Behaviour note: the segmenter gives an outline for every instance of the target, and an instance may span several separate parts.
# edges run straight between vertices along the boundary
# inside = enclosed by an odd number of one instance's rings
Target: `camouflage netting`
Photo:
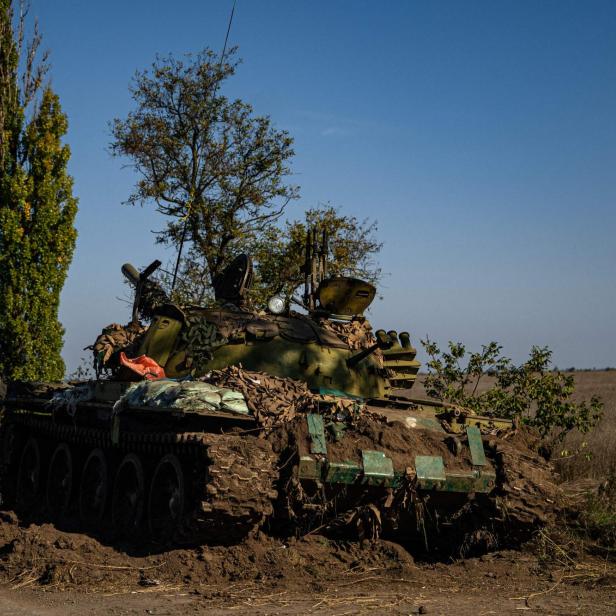
[[[376,338],[372,331],[372,326],[367,319],[358,320],[356,319],[348,322],[325,319],[320,323],[323,328],[335,334],[354,351],[362,350],[370,348],[376,343]],[[372,354],[380,368],[383,368],[383,352],[379,349]]]
[[[468,471],[473,468],[468,447],[457,453],[449,447],[446,433],[410,427],[399,421],[391,421],[356,400],[314,394],[301,382],[231,367],[209,374],[208,381],[243,393],[249,407],[268,434],[267,439],[278,454],[286,456],[291,451],[310,452],[310,439],[306,422],[300,415],[311,412],[326,414],[333,420],[346,419],[343,439],[326,430],[328,458],[361,463],[363,450],[378,449],[390,458],[396,471],[410,473],[407,480],[399,490],[391,492],[386,500],[362,503],[365,491],[360,490],[357,503],[348,491],[335,488],[309,498],[292,475],[292,466],[288,467],[283,482],[285,486],[281,503],[285,518],[292,520],[303,533],[325,524],[330,531],[342,523],[345,528],[361,523],[363,537],[380,533],[381,522],[395,525],[401,512],[413,507],[427,508],[424,516],[436,516],[430,496],[419,497],[416,493],[413,468],[416,455],[436,455],[442,458],[446,468],[452,471]],[[490,433],[483,436],[487,456],[491,461],[497,476],[497,487],[490,496],[462,502],[459,510],[454,507],[442,512],[446,528],[450,516],[455,522],[452,533],[448,534],[441,528],[432,539],[441,533],[444,544],[462,542],[465,549],[486,536],[500,545],[529,538],[536,529],[553,522],[561,509],[560,492],[549,464],[537,454],[532,430],[520,428],[509,432]],[[432,522],[440,527],[437,515]],[[303,511],[308,501],[309,513]],[[423,518],[415,521],[428,524]]]
[[[277,377],[261,372],[248,371],[236,366],[230,366],[224,369],[213,371],[203,379],[218,386],[241,392],[245,397],[248,407],[262,426],[268,431],[278,423],[291,421],[296,415],[308,413],[323,413],[340,414],[345,418],[357,416],[365,409],[357,400],[317,394],[310,391],[305,383],[288,378]]]
[[[335,321],[324,319],[319,323],[323,328],[334,333],[353,350],[359,350],[367,348],[373,345],[377,341],[372,332],[372,326],[367,320]]]
[[[99,374],[102,370],[111,366],[116,353],[123,350],[127,355],[131,356],[132,347],[136,345],[136,341],[147,331],[147,327],[135,322],[132,322],[124,326],[114,323],[105,327],[97,338],[93,345],[85,348],[93,350],[95,371]]]
[[[149,320],[153,318],[158,308],[170,301],[169,297],[156,281],[147,280],[141,283],[142,285],[139,296],[138,310],[140,318],[145,320]]]
[[[181,344],[186,350],[186,367],[190,369],[192,374],[200,372],[203,373],[209,363],[212,359],[214,350],[224,345],[228,342],[227,338],[221,334],[217,326],[206,319],[203,315],[197,314],[192,315],[188,314],[186,318],[187,326],[182,331],[180,335]]]

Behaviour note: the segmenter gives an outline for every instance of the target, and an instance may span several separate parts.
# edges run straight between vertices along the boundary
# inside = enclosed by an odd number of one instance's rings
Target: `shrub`
[[[603,404],[595,395],[587,401],[575,402],[571,399],[575,387],[574,376],[551,370],[551,351],[546,347],[532,347],[528,360],[518,366],[501,354],[502,348],[496,341],[483,346],[481,352],[468,352],[462,343],[449,342],[447,351],[443,351],[432,341],[428,339],[421,341],[429,357],[427,364],[429,371],[424,384],[427,394],[431,397],[468,408],[482,415],[511,418],[537,428],[542,437],[550,436],[559,443],[570,430],[577,429],[583,433],[590,431],[602,416]],[[493,385],[486,390],[479,390],[479,383],[486,375],[493,376]]]

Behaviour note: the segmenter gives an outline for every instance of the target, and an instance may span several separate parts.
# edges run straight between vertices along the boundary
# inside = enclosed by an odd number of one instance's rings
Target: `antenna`
[[[192,204],[192,194],[191,196],[184,221],[178,252],[174,269],[170,295],[172,295],[175,287],[178,272],[188,227],[188,218]],[[225,38],[222,52],[220,57],[219,68],[219,73],[221,72],[227,47],[228,40],[234,15],[237,0],[234,0],[231,11]],[[212,99],[214,99],[220,82],[217,81],[212,95]]]
[[[305,276],[304,291],[303,299],[304,307],[308,308],[310,303],[310,283],[311,261],[311,253],[310,230],[307,230],[306,236],[305,251],[305,258],[303,270]]]
[[[328,239],[327,230],[324,228],[322,232],[322,237],[320,254],[319,273],[319,284],[326,278],[327,274],[327,265],[328,243]]]
[[[311,267],[311,274],[310,285],[311,289],[310,298],[310,310],[315,310],[315,298],[318,285],[318,268],[319,250],[316,227],[312,231],[312,244]]]
[[[319,242],[319,234],[317,228],[307,230],[306,234],[305,253],[305,260],[302,270],[304,274],[304,285],[303,304],[306,309],[311,312],[316,309],[316,296],[320,285],[327,276],[328,236],[327,231],[324,229],[321,234],[320,243]]]

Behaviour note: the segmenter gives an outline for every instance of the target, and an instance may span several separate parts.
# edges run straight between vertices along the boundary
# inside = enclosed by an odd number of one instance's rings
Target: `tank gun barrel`
[[[135,289],[135,295],[133,303],[132,316],[132,322],[138,322],[139,310],[143,289],[152,273],[158,269],[162,263],[160,260],[155,260],[140,273],[131,263],[126,263],[122,265],[121,270],[123,274],[129,282]]]
[[[130,283],[134,286],[138,285],[140,276],[138,271],[133,265],[129,263],[124,263],[121,268],[122,273],[129,283]]]
[[[130,283],[136,286],[140,283],[148,279],[155,270],[159,268],[162,263],[160,260],[155,260],[140,273],[132,264],[128,263],[123,264],[121,268],[122,273]]]

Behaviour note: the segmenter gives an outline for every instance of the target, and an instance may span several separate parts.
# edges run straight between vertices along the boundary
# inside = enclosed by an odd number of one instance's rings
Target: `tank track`
[[[275,455],[267,441],[251,437],[228,435],[199,434],[199,441],[206,449],[208,462],[204,493],[200,506],[194,510],[191,519],[187,521],[186,529],[190,537],[199,536],[202,541],[211,541],[224,536],[229,540],[238,540],[261,525],[263,521],[273,513],[273,502],[277,497],[274,485],[278,477]]]
[[[551,465],[540,456],[528,449],[517,447],[506,439],[495,440],[487,438],[485,442],[487,455],[492,462],[496,472],[496,487],[491,493],[479,496],[472,500],[454,516],[455,522],[449,535],[452,545],[456,544],[460,556],[483,553],[498,547],[517,547],[532,538],[537,530],[554,522],[562,508],[560,494]]]
[[[281,507],[275,488],[279,480],[278,458],[267,439],[232,433],[220,434],[197,432],[121,432],[119,443],[112,444],[110,430],[54,423],[51,418],[24,412],[10,414],[3,427],[5,433],[12,425],[25,434],[37,434],[50,441],[90,448],[99,447],[117,457],[133,451],[151,464],[164,455],[174,453],[181,461],[184,472],[188,502],[176,540],[183,543],[234,543],[257,531],[268,518],[273,519],[273,506]],[[536,529],[554,520],[560,509],[559,493],[550,465],[539,456],[503,439],[494,440],[485,438],[486,453],[493,462],[497,475],[497,485],[494,491],[471,502],[452,517],[450,523],[451,533],[440,531],[445,542],[452,545],[462,536],[479,537],[491,534],[499,545],[515,545],[528,539]],[[311,525],[304,526],[295,515],[295,532],[305,532]],[[0,455],[0,482],[9,466]],[[316,511],[321,525],[333,512]],[[278,511],[277,519],[294,524]],[[362,491],[358,496],[360,502],[366,501]],[[410,531],[417,526],[406,521]],[[290,471],[282,471],[288,481]],[[282,491],[283,498],[288,491],[288,487]],[[300,517],[307,515],[302,509]]]
[[[256,531],[273,511],[272,501],[278,496],[274,488],[278,477],[277,458],[268,442],[253,436],[182,432],[123,432],[118,443],[112,444],[110,430],[54,423],[50,418],[45,418],[28,413],[14,413],[2,428],[7,431],[11,425],[30,435],[36,435],[56,443],[65,442],[71,445],[90,448],[98,447],[107,452],[123,454],[131,452],[144,457],[146,461],[172,453],[181,459],[190,498],[177,539],[181,542],[214,542],[223,543],[237,541]],[[0,472],[3,476],[9,463],[5,463]],[[0,487],[4,480],[0,476]]]
[[[498,492],[495,498],[497,507],[501,512],[509,532],[526,537],[539,527],[554,521],[562,504],[559,500],[560,491],[554,480],[554,474],[549,463],[536,454],[521,451],[506,441],[500,441],[496,447],[495,456],[497,475]]]
[[[415,511],[407,505],[402,516],[396,520],[397,511],[393,509],[394,536],[405,541],[416,550],[443,557],[463,558],[473,555],[480,555],[498,548],[516,548],[532,538],[539,529],[554,522],[563,510],[560,489],[555,481],[551,465],[537,454],[517,447],[506,440],[486,438],[486,455],[496,470],[496,486],[490,493],[473,495],[470,499],[455,501],[442,493],[426,493],[414,495]],[[387,521],[387,512],[381,510],[382,519]],[[422,528],[421,534],[413,532]]]

